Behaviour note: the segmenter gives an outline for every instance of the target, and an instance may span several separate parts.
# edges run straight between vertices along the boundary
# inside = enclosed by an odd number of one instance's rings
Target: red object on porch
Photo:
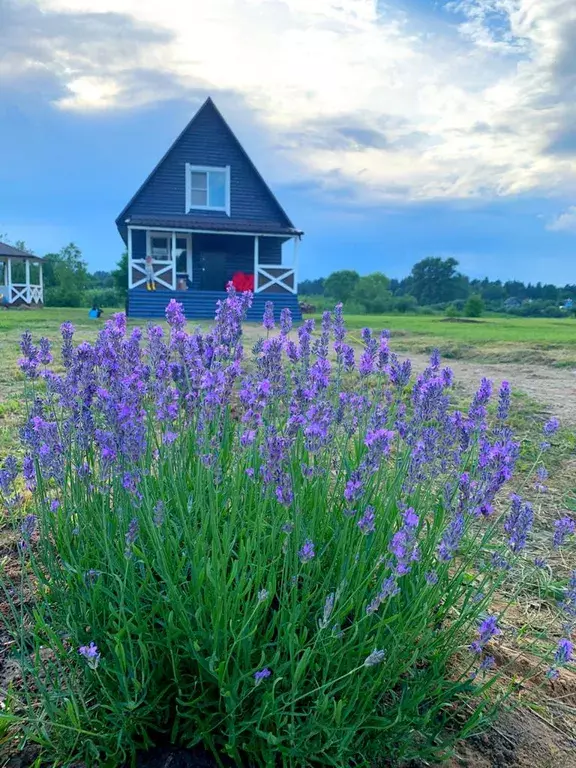
[[[238,272],[233,275],[232,280],[232,284],[236,290],[241,292],[248,291],[254,292],[254,274],[247,274],[243,272]]]

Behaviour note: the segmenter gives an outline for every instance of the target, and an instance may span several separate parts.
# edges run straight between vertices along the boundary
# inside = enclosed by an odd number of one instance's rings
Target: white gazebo
[[[42,258],[7,244],[0,242],[0,306],[34,305],[43,306],[43,285]]]

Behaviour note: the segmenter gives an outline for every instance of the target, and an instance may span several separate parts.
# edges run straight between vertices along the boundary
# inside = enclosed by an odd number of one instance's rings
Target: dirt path
[[[456,382],[469,394],[476,390],[482,377],[492,379],[497,386],[504,380],[508,380],[513,389],[524,393],[543,406],[543,410],[560,419],[562,423],[576,425],[576,369],[564,369],[541,365],[508,363],[494,364],[460,360],[445,360],[444,363],[454,371]],[[418,371],[424,368],[428,361],[427,357],[413,353],[408,355]]]

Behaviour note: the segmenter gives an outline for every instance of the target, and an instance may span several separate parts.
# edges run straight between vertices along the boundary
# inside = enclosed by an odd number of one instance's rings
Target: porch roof
[[[187,215],[166,217],[162,216],[154,216],[134,215],[124,220],[127,226],[157,227],[206,231],[218,233],[225,232],[238,232],[252,234],[284,235],[288,237],[300,236],[304,233],[296,229],[268,222],[262,222],[246,219],[230,219],[222,217],[214,217]]]
[[[0,242],[0,258],[5,257],[16,259],[28,259],[32,261],[41,262],[43,258],[27,252],[10,245]]]

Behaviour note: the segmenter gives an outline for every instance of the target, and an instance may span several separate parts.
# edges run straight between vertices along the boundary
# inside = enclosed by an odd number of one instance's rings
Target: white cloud
[[[326,187],[346,185],[361,203],[398,198],[411,199],[494,197],[524,193],[569,194],[576,190],[576,156],[546,151],[552,135],[561,135],[565,125],[571,124],[570,61],[576,60],[576,44],[569,40],[571,28],[576,30],[576,4],[571,0],[456,0],[434,26],[415,11],[403,14],[392,0],[385,5],[374,0],[98,0],[34,0],[47,13],[123,13],[149,27],[166,30],[172,37],[149,44],[145,52],[101,62],[95,72],[93,62],[69,61],[65,44],[55,50],[55,62],[68,93],[56,103],[63,109],[121,109],[159,101],[174,94],[159,81],[158,87],[137,88],[129,75],[144,67],[175,79],[184,90],[210,92],[218,103],[219,92],[237,94],[260,122],[289,165],[298,167],[298,177],[318,181]],[[312,125],[324,125],[381,133],[383,141],[365,146],[360,142],[311,143],[306,140]]]
[[[576,206],[572,206],[562,213],[553,221],[549,224],[547,228],[554,231],[567,231],[576,233]]]

